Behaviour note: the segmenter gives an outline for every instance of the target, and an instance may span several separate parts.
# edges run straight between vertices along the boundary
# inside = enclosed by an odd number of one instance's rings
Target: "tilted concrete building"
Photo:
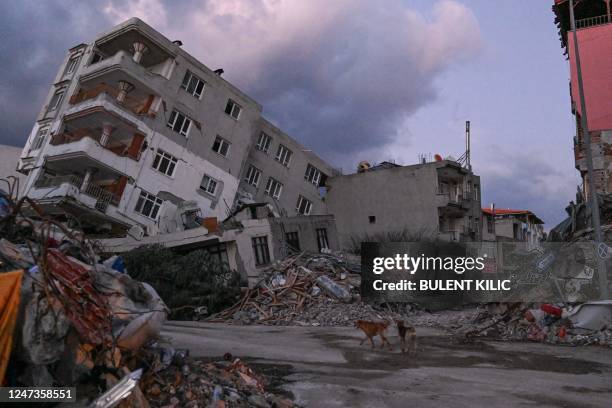
[[[38,201],[46,212],[77,221],[90,235],[121,236],[136,225],[148,236],[185,230],[197,219],[209,217],[225,219],[238,205],[256,200],[271,202],[279,214],[287,216],[325,213],[317,187],[334,170],[322,160],[262,118],[262,106],[221,77],[222,70],[213,71],[182,49],[180,41],[171,41],[140,20],[133,18],[115,27],[90,43],[78,45],[70,49],[55,79],[22,153],[18,170],[28,175],[24,193]]]
[[[328,212],[335,216],[341,247],[353,247],[354,243],[367,239],[376,239],[385,234],[403,235],[407,239],[434,238],[451,241],[479,241],[481,237],[480,177],[472,173],[472,171],[453,160],[443,160],[414,165],[402,166],[386,162],[353,174],[334,177],[327,181],[328,189],[326,199]]]

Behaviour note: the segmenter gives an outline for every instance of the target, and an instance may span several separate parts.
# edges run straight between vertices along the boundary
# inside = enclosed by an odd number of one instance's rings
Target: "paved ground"
[[[163,331],[177,347],[189,347],[193,356],[221,357],[226,351],[255,365],[274,380],[271,386],[293,396],[300,405],[312,407],[521,407],[612,407],[612,350],[595,347],[576,348],[526,343],[513,343],[482,341],[460,343],[433,329],[418,329],[419,349],[415,359],[400,354],[396,346],[394,351],[371,350],[366,344],[359,346],[360,332],[353,328],[238,326],[214,323],[169,322]],[[393,334],[389,339],[394,346],[399,341]]]

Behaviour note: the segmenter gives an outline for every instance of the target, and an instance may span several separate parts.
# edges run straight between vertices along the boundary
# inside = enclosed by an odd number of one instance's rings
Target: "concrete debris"
[[[7,386],[77,387],[77,406],[120,407],[178,406],[185,407],[212,406],[293,406],[292,402],[265,390],[265,380],[239,359],[229,362],[208,363],[189,359],[186,351],[159,345],[161,329],[169,311],[165,303],[151,285],[132,279],[121,257],[113,257],[104,261],[80,232],[48,217],[27,198],[17,201],[0,190],[2,210],[0,220],[0,282],[18,282],[13,285],[5,284],[0,292],[6,304],[0,311],[0,322],[7,330],[0,331],[0,342],[3,352],[0,367],[0,383]],[[35,215],[23,211],[26,203]],[[207,313],[204,306],[198,312]]]
[[[515,303],[506,305],[504,309],[490,310],[482,309],[471,322],[456,328],[455,333],[463,335],[469,338],[476,337],[487,337],[501,340],[528,341],[576,346],[592,344],[607,347],[612,347],[612,325],[609,320],[610,302],[592,302],[587,304],[575,306],[560,304],[535,304]],[[580,323],[585,321],[598,323],[589,325]]]
[[[204,407],[295,407],[294,403],[289,399],[275,393],[267,391],[267,383],[264,377],[256,372],[241,360],[226,352],[226,358],[218,361],[209,361],[188,357],[174,358],[170,366],[156,373],[152,370],[142,378],[141,388],[149,402],[155,402],[155,406],[168,407],[187,407],[191,408]]]
[[[340,254],[312,254],[301,253],[286,258],[263,273],[264,277],[254,288],[249,288],[239,301],[228,309],[211,316],[208,320],[226,320],[238,324],[246,324],[257,323],[277,325],[351,325],[354,318],[374,317],[379,315],[373,308],[358,301],[359,295],[360,276],[356,264],[349,264]]]

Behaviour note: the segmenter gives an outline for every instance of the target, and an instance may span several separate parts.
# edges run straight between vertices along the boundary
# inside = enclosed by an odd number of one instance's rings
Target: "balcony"
[[[127,179],[117,179],[112,183],[105,186],[96,184],[101,181],[92,179],[84,184],[85,177],[78,175],[63,175],[55,176],[44,173],[34,184],[35,188],[31,190],[29,194],[30,198],[37,200],[53,199],[59,197],[71,197],[80,203],[106,214],[109,205],[117,206],[120,202]]]
[[[612,23],[612,19],[610,15],[600,15],[593,17],[585,18],[576,20],[575,25],[576,23],[576,29],[581,29],[588,28],[596,26],[608,24]]]
[[[86,101],[92,100],[97,98],[101,95],[107,95],[106,100],[112,101],[112,103],[133,114],[139,117],[155,117],[155,113],[151,111],[152,104],[155,98],[152,94],[136,96],[131,96],[127,95],[126,91],[109,85],[105,83],[100,83],[89,88],[82,88],[70,98],[69,104],[76,105]]]
[[[85,138],[89,138],[103,148],[121,157],[127,157],[133,160],[138,161],[142,141],[139,137],[135,142],[138,146],[134,146],[134,139],[128,144],[119,139],[110,138],[105,138],[103,132],[90,128],[80,128],[67,132],[53,135],[49,143],[53,146],[58,146],[78,142]]]

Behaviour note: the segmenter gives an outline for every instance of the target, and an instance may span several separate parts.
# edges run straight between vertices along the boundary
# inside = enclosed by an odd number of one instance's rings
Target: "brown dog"
[[[384,335],[384,331],[386,330],[390,323],[389,321],[380,322],[360,320],[355,321],[355,327],[361,329],[365,333],[367,337],[361,340],[360,345],[362,345],[365,340],[369,339],[372,345],[373,350],[375,346],[373,338],[378,335],[382,340],[381,349],[383,348],[385,343],[387,343],[389,347],[389,350],[392,350],[392,346]]]
[[[396,323],[401,343],[401,347],[402,353],[406,353],[406,335],[408,335],[408,343],[409,341],[408,351],[409,355],[415,353],[416,355],[416,331],[414,327],[410,326],[406,326],[403,320],[395,320]]]

